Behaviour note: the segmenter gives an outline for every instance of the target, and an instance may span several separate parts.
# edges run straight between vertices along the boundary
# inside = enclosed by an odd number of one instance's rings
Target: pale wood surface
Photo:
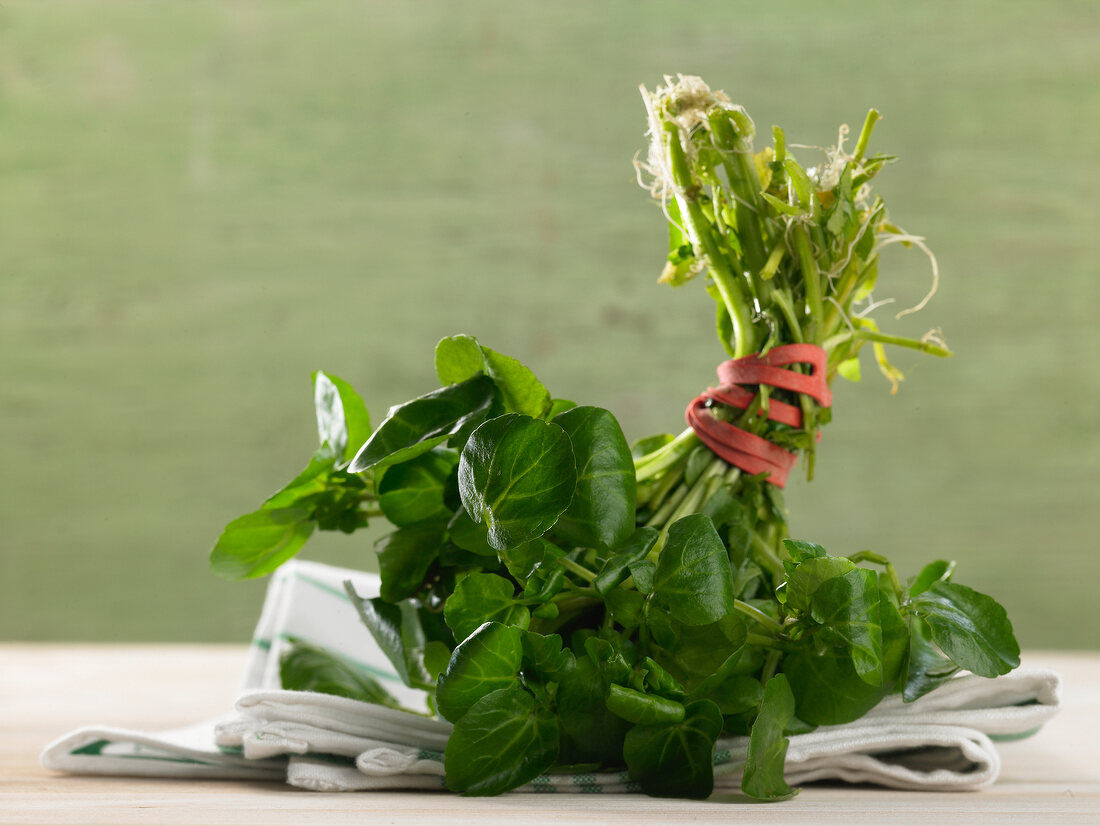
[[[1056,668],[1066,681],[1063,713],[1032,739],[1002,745],[1002,777],[992,789],[975,793],[898,792],[865,787],[809,786],[793,801],[763,806],[734,795],[701,802],[656,800],[640,796],[512,795],[491,799],[469,799],[438,793],[321,794],[296,790],[276,783],[73,777],[49,773],[38,765],[38,752],[51,740],[80,725],[100,723],[152,730],[187,724],[228,711],[246,652],[237,646],[113,646],[0,644],[0,824],[267,824],[475,824],[479,826],[578,823],[869,823],[980,824],[1010,820],[1031,823],[1100,823],[1100,654],[1028,654],[1025,665]]]

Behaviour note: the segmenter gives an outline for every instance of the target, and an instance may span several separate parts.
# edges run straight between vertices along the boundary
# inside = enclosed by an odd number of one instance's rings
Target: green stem
[[[596,574],[588,569],[567,557],[562,557],[557,561],[565,570],[572,573],[590,583],[596,578]]]
[[[672,441],[655,451],[635,460],[636,479],[640,482],[645,481],[655,476],[667,468],[675,464],[702,442],[691,428],[687,428]]]
[[[853,158],[855,162],[861,161],[865,153],[873,129],[879,119],[881,119],[881,115],[876,109],[872,108],[868,112],[866,117],[853,154]]]
[[[820,345],[824,323],[824,311],[820,273],[810,245],[808,234],[803,224],[796,224],[792,229],[796,251],[798,255],[805,285],[807,306],[812,322],[810,330],[811,334],[805,337],[812,343]]]
[[[751,313],[742,291],[736,280],[712,233],[710,224],[698,202],[699,186],[692,176],[680,140],[680,130],[676,124],[665,122],[664,127],[666,134],[665,145],[673,178],[678,190],[676,194],[682,217],[687,225],[689,237],[701,247],[712,278],[732,321],[734,330],[734,357],[741,357],[755,352],[755,338],[751,320]]]
[[[746,616],[763,625],[775,634],[780,634],[784,631],[782,625],[765,613],[750,604],[738,599],[734,599],[734,608]]]
[[[954,353],[948,349],[930,342],[888,334],[864,328],[852,330],[834,336],[825,342],[825,349],[832,350],[838,345],[849,340],[870,341],[902,347],[915,350],[940,357],[948,358],[953,357]]]
[[[774,649],[780,644],[779,640],[770,636],[750,632],[746,634],[745,641],[747,644]]]

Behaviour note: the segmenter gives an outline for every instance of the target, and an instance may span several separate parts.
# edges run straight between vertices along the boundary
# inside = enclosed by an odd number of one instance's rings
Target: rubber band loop
[[[821,347],[809,344],[790,344],[774,348],[763,355],[752,355],[722,363],[717,369],[720,386],[709,388],[690,403],[686,412],[687,423],[711,451],[728,463],[751,475],[767,472],[770,483],[783,488],[798,456],[761,437],[714,417],[709,411],[709,404],[717,403],[740,409],[749,408],[757,394],[741,385],[764,385],[808,396],[822,407],[831,407],[831,393],[826,380],[827,355]],[[802,427],[802,412],[800,407],[769,398],[767,419],[796,428]],[[813,370],[807,374],[782,369],[793,364],[806,364]]]

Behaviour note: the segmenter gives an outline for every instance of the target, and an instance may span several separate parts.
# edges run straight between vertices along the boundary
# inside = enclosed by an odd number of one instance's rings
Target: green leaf
[[[646,793],[657,797],[679,797],[702,800],[713,792],[713,764],[715,743],[723,728],[723,718],[717,706],[710,701],[700,700],[686,706],[684,718],[680,722],[660,725],[637,725],[627,733],[623,747],[623,754],[631,777],[639,782]]]
[[[654,585],[655,599],[667,608],[672,616],[687,625],[702,625],[715,622],[732,611],[734,602],[731,573],[725,547],[714,528],[710,518],[702,514],[694,514],[682,518],[671,525],[658,564]]]
[[[558,415],[577,406],[576,402],[566,399],[553,399],[550,409],[544,418],[552,419]]]
[[[696,692],[696,696],[711,700],[717,704],[723,715],[730,715],[741,714],[756,709],[763,700],[763,687],[758,680],[750,676],[742,675],[732,675],[713,687],[706,693]]]
[[[522,644],[523,631],[519,628],[488,621],[456,647],[445,672],[438,677],[436,696],[440,714],[449,721],[456,722],[481,698],[494,691],[519,685],[518,675],[521,667],[523,653]]]
[[[478,555],[497,558],[497,551],[488,544],[486,526],[473,520],[463,507],[458,507],[448,524],[448,532],[452,542],[461,549]]]
[[[545,418],[551,409],[552,403],[550,394],[530,369],[517,360],[480,345],[475,338],[465,335],[443,338],[437,346],[435,359],[437,373],[444,384],[464,381],[479,374],[485,374],[492,378],[501,395],[506,411],[523,414],[536,418]]]
[[[556,559],[565,556],[564,552],[548,541],[540,537],[510,548],[499,551],[499,556],[510,574],[522,584],[526,584],[529,579],[543,566],[552,564]]]
[[[314,398],[319,437],[323,450],[327,444],[328,454],[343,462],[351,459],[371,434],[370,418],[364,403],[348,383],[337,377],[317,370],[313,375],[314,387]]]
[[[503,577],[489,573],[472,573],[460,580],[444,606],[444,616],[447,624],[453,632],[456,640],[464,640],[485,622],[492,621],[511,626],[527,627],[530,621],[528,608],[516,604],[513,584]]]
[[[653,561],[648,559],[644,559],[640,561],[631,564],[628,569],[636,587],[640,593],[648,595],[653,593],[657,567]]]
[[[924,635],[922,628],[923,622],[918,616],[910,616],[910,640],[909,655],[907,660],[903,698],[904,702],[912,702],[950,680],[959,671],[959,667],[939,653]]]
[[[671,434],[657,434],[640,439],[631,445],[631,454],[633,458],[639,458],[649,454],[663,447],[676,438]]]
[[[564,757],[571,762],[583,762],[612,763],[621,762],[624,737],[630,726],[626,721],[609,711],[605,703],[609,688],[598,667],[588,656],[582,655],[577,658],[575,667],[561,678],[556,700],[558,714],[566,737],[562,746],[569,752]]]
[[[776,674],[767,683],[759,712],[751,732],[747,760],[742,779],[742,790],[749,796],[757,799],[777,801],[789,798],[797,792],[784,781],[784,768],[789,739],[784,736],[784,731],[794,717],[795,702],[787,678],[782,674]]]
[[[864,681],[875,686],[881,685],[883,679],[882,634],[878,578],[874,571],[858,567],[841,576],[833,577],[822,582],[811,597],[811,618],[824,626],[847,646],[856,672]]]
[[[681,722],[685,716],[685,707],[682,703],[662,697],[648,694],[623,686],[611,684],[607,701],[608,710],[631,723],[649,726]]]
[[[932,640],[949,659],[962,668],[984,677],[994,677],[1008,672],[1019,665],[1019,646],[1004,608],[992,598],[962,585],[938,581],[912,601],[913,611],[928,623]]]
[[[847,558],[823,556],[808,558],[801,562],[789,573],[784,589],[787,607],[805,613],[809,613],[813,595],[825,581],[843,576],[857,568]]]
[[[598,593],[606,596],[630,576],[629,568],[645,559],[659,537],[659,531],[651,527],[641,527],[636,530],[623,545],[619,546],[602,566],[593,583]]]
[[[487,373],[484,355],[477,339],[468,335],[457,335],[440,339],[435,350],[435,369],[441,384],[448,385],[463,382],[475,376]]]
[[[380,509],[393,524],[401,527],[420,522],[446,520],[451,519],[451,509],[447,507],[444,500],[447,481],[458,462],[458,453],[445,448],[436,448],[409,461],[388,467],[378,487]]]
[[[820,545],[815,543],[802,540],[784,539],[783,544],[788,554],[792,560],[799,563],[810,559],[827,557],[828,555],[825,549]]]
[[[563,642],[560,635],[543,635],[528,631],[523,636],[523,669],[526,678],[530,671],[544,679],[558,680],[572,668],[575,662],[573,652],[567,648],[563,648]]]
[[[398,676],[407,686],[430,690],[432,686],[428,672],[424,665],[424,651],[427,643],[416,606],[411,601],[405,601],[398,605],[391,604],[380,598],[364,599],[357,594],[349,580],[344,583],[345,589],[360,618],[393,666]]]
[[[352,461],[349,470],[358,473],[382,463],[393,464],[410,460],[442,443],[452,436],[475,426],[486,418],[493,400],[494,384],[487,376],[478,375],[463,382],[447,386],[390,409],[387,417],[357,453]]]
[[[569,437],[576,462],[577,480],[571,502],[554,527],[555,535],[565,540],[562,544],[603,549],[615,548],[631,536],[635,529],[636,483],[634,465],[629,446],[615,417],[608,411],[597,407],[584,406],[574,408],[555,417],[553,422],[561,427]]]
[[[838,375],[847,380],[857,383],[861,381],[861,368],[858,356],[855,356],[840,362],[837,368]]]
[[[310,691],[344,697],[399,709],[399,704],[376,679],[352,663],[321,647],[301,642],[296,642],[280,656],[280,680],[282,689],[294,691]]]
[[[949,581],[955,567],[955,561],[937,560],[924,567],[911,584],[908,592],[912,598],[925,592],[935,583],[941,581]]]
[[[531,693],[516,685],[495,690],[479,698],[457,722],[446,746],[445,759],[446,780],[448,788],[472,796],[501,794],[531,781],[551,768],[557,760],[559,749],[559,724],[553,713],[537,704]]]
[[[796,701],[797,717],[813,725],[832,725],[850,722],[862,716],[885,697],[896,685],[902,673],[909,645],[909,631],[896,606],[888,599],[880,597],[883,649],[883,678],[879,685],[872,685],[856,674],[849,648],[845,645],[829,645],[819,648],[814,634],[803,639],[797,649],[785,655],[780,669],[786,674]]]
[[[745,624],[739,615],[731,612],[714,623],[698,626],[681,626],[674,622],[673,632],[674,644],[668,646],[662,645],[665,651],[658,659],[686,686],[692,690],[719,670],[744,644],[746,633]],[[659,633],[651,624],[658,618],[659,612],[650,610],[651,629],[657,637]]]
[[[271,509],[264,508],[236,519],[227,525],[211,552],[210,559],[211,570],[225,579],[240,579],[258,577],[272,572],[298,552],[313,532],[315,524],[311,519],[311,509],[298,507],[286,507]]]
[[[401,528],[377,541],[376,546],[381,582],[381,597],[388,602],[397,603],[418,592],[423,585],[429,567],[438,556],[443,543],[444,523],[416,524]]]
[[[489,420],[474,430],[462,452],[458,470],[460,494],[464,508],[476,522],[484,521],[488,528],[487,541],[496,549],[505,550],[540,536],[553,526],[572,498],[577,479],[576,465],[568,436],[558,425],[513,413]]]

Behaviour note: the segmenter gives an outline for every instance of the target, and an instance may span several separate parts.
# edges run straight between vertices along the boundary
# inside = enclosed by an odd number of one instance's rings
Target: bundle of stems
[[[677,288],[705,273],[705,288],[717,303],[717,336],[731,359],[764,354],[783,344],[814,344],[827,353],[827,383],[837,376],[860,380],[859,352],[870,343],[876,364],[895,392],[904,375],[887,359],[886,344],[942,357],[952,356],[937,330],[918,340],[881,331],[870,314],[885,303],[873,298],[882,248],[899,243],[923,250],[932,264],[932,289],[919,304],[896,317],[922,309],[937,288],[937,263],[921,238],[909,234],[890,221],[883,198],[872,194],[870,182],[894,157],[866,154],[879,113],[870,109],[851,153],[844,148],[848,127],[840,127],[837,144],[814,166],[804,167],[795,157],[781,127],[772,127],[773,144],[756,152],[754,123],[743,109],[696,77],[680,75],[651,92],[641,87],[648,114],[650,142],[646,159],[635,160],[640,182],[660,202],[669,224],[669,255],[659,281]],[[745,504],[745,551],[756,564],[780,580],[787,527],[780,489],[714,456],[690,427],[677,436],[659,436],[637,443],[635,462],[641,523],[663,529],[687,514],[706,510],[716,495]],[[830,411],[803,394],[792,394],[761,385],[748,409],[712,408],[711,414],[800,455],[812,479],[819,428],[830,420]],[[773,398],[797,405],[802,413],[800,429],[776,422],[765,415]]]

